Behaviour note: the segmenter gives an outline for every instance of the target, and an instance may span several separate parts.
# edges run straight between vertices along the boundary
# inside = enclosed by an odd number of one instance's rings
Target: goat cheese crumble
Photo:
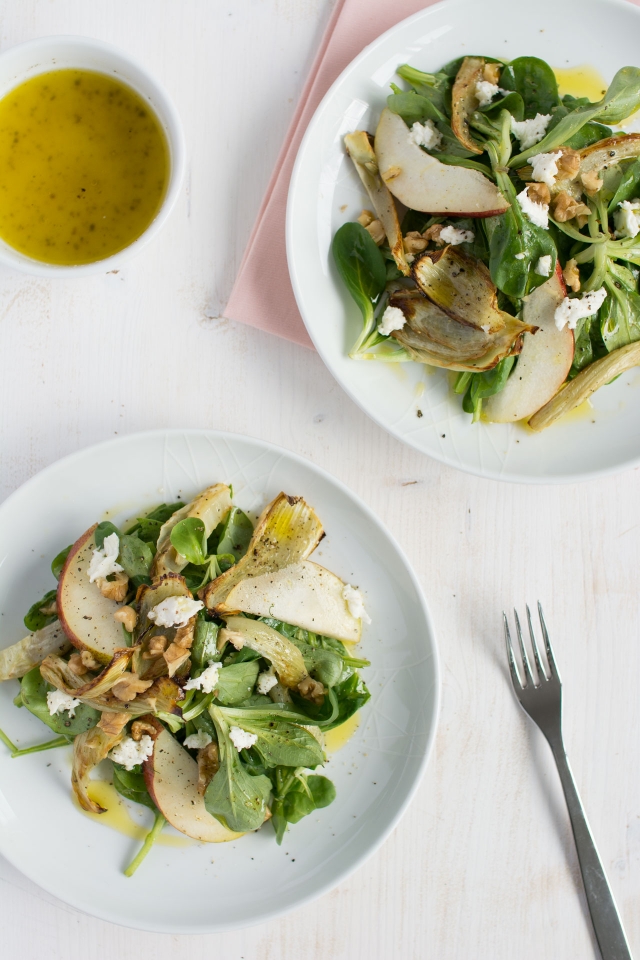
[[[117,559],[119,552],[119,538],[115,532],[104,538],[103,547],[94,550],[89,566],[88,571],[89,580],[93,583],[98,578],[105,578],[115,573],[122,571],[123,567],[117,563]]]
[[[615,236],[619,238],[634,238],[640,231],[640,199],[636,199],[621,202],[614,214],[614,222],[616,229]]]
[[[230,739],[238,751],[244,749],[248,749],[256,743],[258,738],[255,734],[249,733],[237,726],[231,726],[229,733]]]
[[[209,733],[203,730],[199,730],[198,732],[185,738],[184,742],[184,746],[189,749],[197,750],[202,749],[212,742],[212,738]]]
[[[260,673],[257,679],[257,685],[256,689],[259,694],[266,695],[278,682],[273,666],[268,670]]]
[[[545,183],[549,187],[553,187],[558,170],[558,161],[561,153],[541,153],[529,158],[529,161],[532,167],[532,176],[534,181]]]
[[[210,662],[203,672],[198,677],[189,679],[184,686],[184,690],[200,690],[207,694],[214,692],[218,682],[220,668],[220,664]]]
[[[486,80],[480,80],[476,82],[474,93],[480,107],[488,105],[498,93],[506,94],[507,92],[498,86],[498,85]]]
[[[444,227],[440,233],[440,239],[452,245],[457,245],[466,242],[473,242],[475,238],[473,231],[459,229],[450,225],[445,227]]]
[[[552,259],[551,255],[540,256],[534,268],[535,273],[542,276],[548,277],[551,273]]]
[[[137,741],[130,737],[125,737],[111,752],[109,756],[113,761],[125,767],[126,771],[130,771],[136,766],[140,764],[150,757],[153,752],[154,746],[153,740],[150,735],[145,734]]]
[[[159,627],[185,626],[192,617],[200,610],[204,608],[204,603],[185,596],[169,597],[157,604],[149,611],[148,616]]]
[[[548,221],[549,205],[537,203],[531,200],[525,188],[521,193],[517,195],[517,199],[522,211],[533,224],[542,228],[548,229]]]
[[[525,258],[526,254],[524,252],[520,252],[522,253],[515,254],[515,259],[520,260],[526,259]]]
[[[47,693],[47,706],[51,717],[64,711],[68,712],[70,718],[75,717],[75,708],[80,705],[81,701],[57,689]]]
[[[579,320],[594,315],[602,305],[607,295],[606,289],[603,287],[596,291],[585,293],[580,299],[576,298],[571,299],[566,297],[555,310],[554,318],[557,329],[562,330],[566,324],[571,329],[575,329]]]
[[[512,116],[511,119],[511,130],[519,141],[521,150],[526,150],[541,140],[545,135],[551,116],[538,113],[535,118],[518,121]]]
[[[424,123],[414,122],[409,133],[409,140],[415,144],[429,150],[437,150],[442,142],[442,136],[435,125],[433,121],[427,119]]]
[[[359,619],[368,624],[372,622],[365,610],[363,597],[357,589],[347,583],[342,592],[342,596],[346,603],[350,613],[354,618]]]
[[[406,321],[405,315],[400,308],[393,306],[387,306],[382,315],[381,321],[378,325],[378,330],[381,335],[387,336],[396,330],[402,329]]]

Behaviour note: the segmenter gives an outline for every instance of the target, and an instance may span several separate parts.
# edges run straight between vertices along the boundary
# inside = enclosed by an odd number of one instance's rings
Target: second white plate
[[[592,408],[535,435],[519,425],[473,424],[450,389],[446,373],[414,363],[398,364],[349,360],[348,351],[361,327],[361,316],[335,271],[330,248],[334,233],[342,223],[356,218],[370,203],[344,151],[343,136],[356,128],[374,130],[398,65],[405,63],[433,72],[452,59],[472,53],[511,59],[521,55],[539,56],[558,68],[587,63],[597,68],[608,82],[621,66],[639,64],[640,9],[625,0],[540,0],[535,5],[519,0],[445,0],[398,24],[365,49],[344,71],[322,101],[304,137],[291,181],[287,215],[287,250],[292,283],[302,317],[322,359],[344,389],[382,427],[419,450],[450,465],[485,477],[524,482],[557,482],[586,479],[640,463],[640,374],[634,369],[594,395]]]

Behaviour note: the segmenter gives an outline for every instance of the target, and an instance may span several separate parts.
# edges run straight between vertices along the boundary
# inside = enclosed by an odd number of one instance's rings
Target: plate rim
[[[195,435],[211,437],[216,441],[249,441],[309,469],[330,485],[339,489],[394,546],[415,591],[418,604],[429,635],[434,677],[433,706],[430,713],[430,726],[423,754],[409,790],[386,827],[369,847],[332,880],[321,885],[313,892],[302,897],[293,904],[287,904],[253,919],[207,924],[199,928],[158,924],[154,926],[120,919],[109,911],[99,909],[91,910],[65,899],[52,887],[41,882],[0,848],[0,855],[24,876],[57,900],[82,913],[126,928],[173,935],[209,935],[213,933],[245,928],[272,921],[301,908],[325,895],[347,879],[378,851],[398,825],[416,794],[422,782],[432,754],[440,717],[442,693],[442,676],[436,630],[424,590],[403,548],[372,509],[342,481],[310,460],[277,444],[248,435],[211,428],[186,428],[172,427],[147,430],[124,434],[88,445],[55,460],[31,476],[7,496],[0,504],[0,514],[41,478],[62,465],[72,463],[90,451],[109,448],[124,443],[155,437]]]
[[[303,165],[303,155],[325,108],[339,87],[364,59],[396,31],[448,8],[473,6],[470,0],[436,0],[438,1],[399,21],[368,44],[348,63],[323,96],[308,124],[300,143],[292,171],[287,194],[285,236],[288,271],[297,307],[306,330],[326,368],[340,387],[361,410],[377,425],[400,442],[416,450],[421,454],[456,470],[481,478],[505,483],[553,486],[587,482],[611,476],[640,466],[640,449],[636,456],[622,460],[615,464],[584,472],[569,472],[552,475],[536,475],[514,472],[504,473],[498,470],[481,468],[452,458],[436,449],[427,451],[409,436],[402,435],[394,428],[386,424],[380,416],[370,410],[349,383],[340,378],[333,369],[306,319],[301,305],[302,295],[295,264],[296,248],[294,241],[294,219],[293,208]],[[640,6],[628,0],[591,0],[604,8],[614,6],[640,18]]]

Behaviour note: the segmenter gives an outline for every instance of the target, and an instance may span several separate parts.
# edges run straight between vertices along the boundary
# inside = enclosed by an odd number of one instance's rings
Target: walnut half
[[[557,195],[555,200],[553,212],[553,218],[559,222],[565,222],[579,215],[589,216],[590,211],[588,206],[572,197],[569,193],[563,191]]]
[[[103,577],[97,577],[96,583],[104,597],[120,602],[124,599],[128,591],[128,585],[129,579],[127,574],[122,571],[115,573],[115,579],[110,581]]]
[[[125,673],[113,686],[111,691],[116,698],[124,702],[129,702],[135,699],[138,693],[145,692],[152,684],[153,680],[141,680],[136,673]]]
[[[308,675],[299,683],[297,689],[301,696],[317,705],[321,705],[324,701],[325,691],[324,685],[320,682],[315,680]]]

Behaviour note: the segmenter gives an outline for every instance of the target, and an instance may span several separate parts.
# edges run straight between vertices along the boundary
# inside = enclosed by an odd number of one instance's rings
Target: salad
[[[364,622],[369,622],[359,590],[308,558],[325,534],[318,516],[302,498],[279,494],[265,509],[255,525],[232,501],[232,488],[218,482],[187,503],[163,504],[122,531],[109,521],[96,524],[54,558],[51,569],[59,584],[31,606],[24,619],[30,635],[0,652],[0,680],[21,682],[14,704],[36,715],[57,736],[33,747],[18,749],[4,731],[0,737],[14,757],[73,744],[72,789],[82,809],[98,814],[106,811],[91,796],[91,771],[107,757],[113,762],[113,786],[121,796],[152,809],[155,821],[141,849],[124,874],[131,876],[166,823],[197,841],[221,843],[270,823],[280,844],[288,826],[335,800],[334,784],[316,770],[324,764],[323,733],[345,722],[369,700],[369,693],[357,670],[370,664],[353,653]]]
[[[404,64],[396,70],[405,87],[393,84],[374,134],[361,130],[347,134],[344,143],[369,199],[357,220],[340,226],[331,246],[337,269],[363,316],[363,328],[350,353],[352,358],[390,362],[416,361],[453,372],[451,386],[474,421],[509,422],[527,420],[530,428],[541,431],[640,360],[640,297],[637,286],[640,263],[640,135],[613,129],[640,108],[640,68],[622,67],[599,102],[559,94],[555,73],[545,61],[527,56],[507,62],[488,57],[468,56],[450,63],[433,75]]]

